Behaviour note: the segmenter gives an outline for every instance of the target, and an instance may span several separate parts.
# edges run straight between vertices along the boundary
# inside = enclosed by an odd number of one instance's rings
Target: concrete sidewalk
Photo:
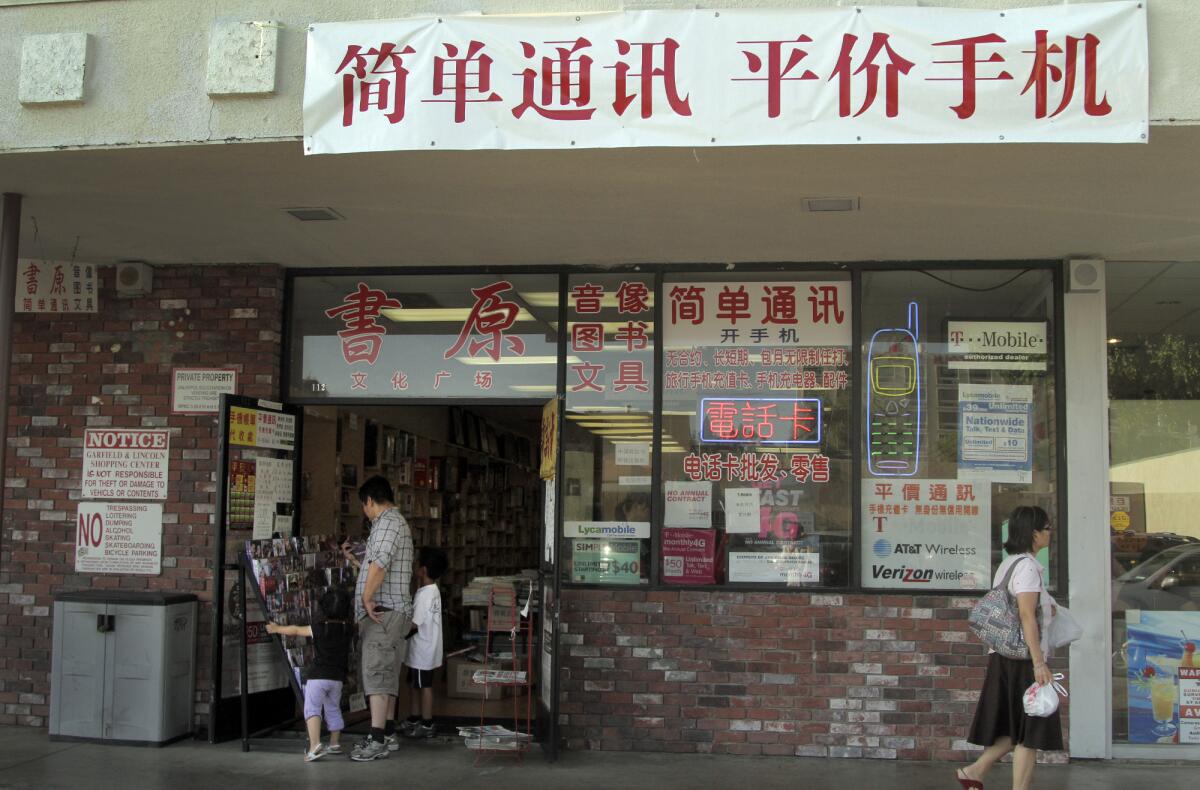
[[[162,749],[51,742],[43,729],[0,727],[0,787],[45,790],[122,787],[131,790],[239,790],[395,787],[416,790],[597,790],[729,788],[756,790],[787,788],[865,790],[950,790],[956,787],[952,764],[800,758],[766,758],[609,752],[564,753],[556,764],[546,763],[538,752],[530,753],[522,764],[503,756],[478,765],[457,739],[441,738],[428,742],[406,743],[388,759],[360,765],[342,757],[305,765],[300,740],[278,742],[245,754],[237,742],[218,746],[186,741]],[[1062,766],[1038,766],[1034,785],[1039,789],[1100,790],[1191,788],[1200,784],[1200,765],[1089,762]],[[993,770],[989,788],[1008,788],[1011,775],[1006,764]]]

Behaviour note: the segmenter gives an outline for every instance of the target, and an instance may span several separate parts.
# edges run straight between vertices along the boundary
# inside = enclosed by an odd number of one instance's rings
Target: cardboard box
[[[510,695],[513,687],[477,684],[472,679],[475,672],[484,668],[484,664],[467,660],[461,657],[452,657],[446,662],[447,676],[447,696],[451,698],[468,699],[485,699],[485,691],[487,699],[494,700]]]

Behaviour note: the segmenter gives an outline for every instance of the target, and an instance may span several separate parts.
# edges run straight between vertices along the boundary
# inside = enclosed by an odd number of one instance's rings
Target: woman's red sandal
[[[983,790],[983,782],[965,777],[962,769],[957,769],[955,777],[958,782],[964,790]]]

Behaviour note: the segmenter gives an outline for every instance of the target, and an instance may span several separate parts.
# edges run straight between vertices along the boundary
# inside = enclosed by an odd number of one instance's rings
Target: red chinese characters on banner
[[[386,333],[386,328],[376,322],[382,309],[400,309],[402,305],[397,299],[389,298],[385,292],[369,288],[365,283],[358,282],[357,290],[343,297],[343,304],[325,311],[325,315],[330,318],[340,318],[346,327],[337,333],[342,341],[343,357],[347,364],[365,362],[369,365],[375,364],[382,345],[382,338]]]
[[[891,46],[888,34],[876,32],[873,36],[869,49],[858,67],[853,67],[852,53],[858,38],[851,34],[844,34],[841,50],[829,80],[838,79],[839,107],[839,117],[851,116],[853,77],[865,73],[865,94],[861,107],[853,115],[857,117],[865,113],[873,104],[878,94],[880,66],[875,62],[881,54],[886,54],[887,62],[884,69],[885,116],[892,119],[899,115],[899,76],[908,74],[915,64],[898,54]]]
[[[595,107],[590,107],[592,58],[584,53],[576,56],[581,50],[592,47],[590,41],[581,37],[573,41],[546,41],[550,45],[570,45],[555,47],[555,57],[543,56],[538,68],[528,67],[519,74],[523,79],[522,103],[511,111],[518,120],[527,111],[531,109],[544,118],[559,121],[589,120],[595,111]],[[535,46],[522,41],[522,52],[527,59],[534,60],[537,50]]]
[[[1080,57],[1079,46],[1084,45],[1083,59],[1084,111],[1086,115],[1095,117],[1107,115],[1113,111],[1106,95],[1097,101],[1097,79],[1099,38],[1091,33],[1082,37],[1066,36],[1065,64],[1061,67],[1050,64],[1050,55],[1059,56],[1064,54],[1064,49],[1057,44],[1049,44],[1047,38],[1048,30],[1038,29],[1035,35],[1035,50],[1024,53],[1035,55],[1034,63],[1027,81],[1022,91],[1023,96],[1031,87],[1035,89],[1035,118],[1047,118],[1048,100],[1048,83],[1052,81],[1062,85],[1062,97],[1059,105],[1049,117],[1058,116],[1068,107],[1073,99]]]
[[[1089,117],[1103,117],[1114,110],[1101,83],[1103,41],[1098,33],[1084,29],[1051,42],[1046,28],[1007,33],[1034,44],[1032,49],[1022,49],[994,30],[948,40],[898,43],[901,34],[873,29],[866,37],[844,31],[816,39],[803,32],[728,41],[723,45],[739,50],[745,71],[715,76],[760,92],[762,117],[777,120],[787,113],[785,85],[812,84],[794,103],[797,113],[823,101],[818,91],[835,89],[838,118],[859,118],[872,109],[882,94],[882,117],[897,120],[904,115],[901,86],[921,62],[928,74],[923,82],[960,82],[960,101],[949,108],[960,122],[975,116],[981,82],[1013,81],[1016,69],[1029,74],[1017,96],[1031,96],[1031,117],[1040,121],[1058,116],[1074,103],[1078,85],[1082,84],[1082,112]],[[540,41],[521,41],[518,62],[500,64],[502,77],[519,78],[520,100],[514,84],[507,111],[518,120],[529,117],[564,123],[589,122],[600,109],[592,105],[599,56],[614,99],[609,107],[617,118],[625,117],[636,103],[640,119],[663,116],[692,117],[691,92],[682,90],[679,81],[695,73],[696,63],[725,62],[684,46],[683,36],[669,36],[640,42],[621,37],[601,40],[580,36]],[[405,121],[411,74],[417,66],[432,67],[432,81],[419,87],[421,104],[451,103],[454,124],[466,124],[469,105],[506,102],[493,87],[496,64],[485,41],[463,34],[460,39],[415,46],[389,41],[348,44],[333,74],[341,80],[342,127],[350,127],[364,114],[377,113],[393,125]],[[1050,99],[1051,85],[1061,88],[1057,106]],[[806,64],[833,63],[818,72]],[[941,54],[956,49],[955,57]]]
[[[813,39],[802,34],[792,40],[766,40],[738,41],[738,45],[749,45],[753,47],[765,46],[767,54],[765,64],[761,55],[752,49],[743,51],[749,71],[753,74],[763,76],[731,78],[736,82],[765,82],[767,89],[767,118],[776,118],[780,116],[781,106],[781,88],[784,82],[793,81],[818,80],[818,75],[813,71],[806,69],[795,76],[789,76],[800,63],[810,53],[794,45],[812,43]],[[788,49],[787,63],[783,63],[783,49],[786,45]]]
[[[494,361],[500,360],[506,347],[518,356],[524,355],[525,345],[523,338],[506,336],[505,332],[511,328],[521,310],[515,302],[504,300],[500,295],[512,288],[510,281],[500,281],[471,291],[476,300],[453,346],[445,352],[444,359],[451,359],[468,343],[468,356],[475,357],[483,350]],[[478,340],[470,339],[476,334],[484,336]]]
[[[631,104],[640,97],[640,115],[644,120],[654,116],[655,83],[661,80],[663,92],[670,110],[676,115],[689,117],[692,113],[687,96],[680,98],[676,84],[676,56],[680,44],[674,39],[668,38],[660,42],[631,42],[620,39],[616,40],[617,52],[625,57],[638,50],[640,71],[632,71],[632,66],[623,60],[605,68],[614,69],[616,86],[616,98],[612,106],[618,116],[622,116]],[[632,89],[630,77],[638,77],[638,88],[636,92]],[[657,63],[661,51],[661,64]]]
[[[398,123],[404,119],[409,70],[404,68],[403,56],[415,54],[415,50],[409,45],[398,51],[396,43],[386,42],[363,51],[362,45],[348,45],[344,58],[335,73],[342,74],[343,106],[342,125],[348,127],[353,124],[356,112],[365,113],[373,107],[382,113],[391,124]]]
[[[462,57],[458,57],[460,49],[455,44],[443,43],[446,56],[435,56],[432,94],[435,98],[421,100],[426,103],[452,103],[454,107],[454,123],[459,124],[466,122],[466,107],[468,103],[499,102],[503,99],[496,93],[491,91],[491,71],[493,59],[482,52],[485,43],[472,40],[468,44]]]

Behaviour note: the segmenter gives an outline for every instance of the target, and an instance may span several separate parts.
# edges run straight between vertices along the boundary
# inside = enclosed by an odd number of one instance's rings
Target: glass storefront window
[[[988,589],[993,570],[1003,557],[1004,519],[1019,504],[1041,505],[1057,523],[1059,492],[1056,446],[1054,283],[1050,270],[933,270],[864,272],[862,286],[861,350],[862,452],[860,573],[862,588],[915,591]],[[1057,583],[1056,560],[1063,533],[1056,529],[1051,545],[1039,558],[1048,571],[1051,591]]]
[[[633,274],[609,275],[575,275],[568,280],[567,309],[566,406],[563,437],[563,554],[567,582],[623,585],[648,583],[650,576],[651,492],[655,366],[654,277]]]
[[[1200,324],[1194,319],[1200,303],[1200,281],[1192,271],[1195,264],[1108,264],[1106,274],[1109,346],[1108,363],[1110,452],[1109,518],[1113,581],[1113,743],[1177,745],[1200,743],[1200,711],[1187,702],[1200,697],[1200,660],[1195,655],[1200,639],[1200,528],[1194,516],[1200,509],[1200,490],[1196,474],[1200,458]]]
[[[838,273],[804,276],[778,273],[666,277],[663,289],[664,366],[661,515],[661,579],[664,584],[750,584],[799,586],[844,586],[849,585],[852,471],[850,460],[852,307],[850,278]]]
[[[288,395],[292,399],[337,398],[493,398],[546,400],[556,393],[558,297],[558,274],[377,275],[369,273],[359,276],[298,276],[293,279]]]

